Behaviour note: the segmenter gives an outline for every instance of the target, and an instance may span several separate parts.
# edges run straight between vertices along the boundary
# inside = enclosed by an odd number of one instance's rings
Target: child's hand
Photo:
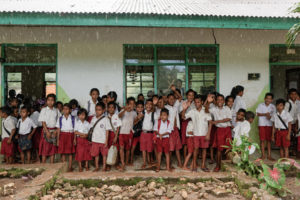
[[[109,147],[108,146],[108,143],[106,141],[105,143],[105,148]]]
[[[76,140],[75,138],[73,142],[74,146],[78,145],[76,144]]]
[[[7,144],[11,144],[12,140],[12,138],[10,136],[8,140],[7,139]]]
[[[266,117],[269,121],[271,118],[271,117],[270,113],[266,113]]]
[[[273,133],[272,136],[272,141],[275,142],[275,138]]]
[[[115,136],[113,142],[113,144],[116,144],[117,140],[117,136]]]
[[[27,138],[29,140],[33,139],[32,138],[32,135],[30,133]]]
[[[290,135],[289,133],[286,137],[287,140],[290,141]]]
[[[170,87],[171,90],[174,91],[176,90],[176,88],[174,84],[173,83]]]
[[[138,114],[138,119],[142,119],[144,116],[144,114],[142,112]]]
[[[188,101],[186,101],[182,103],[183,110],[185,110],[192,104]]]
[[[208,94],[207,98],[207,102],[210,103],[214,101],[213,95],[212,94]]]
[[[209,141],[210,139],[210,135],[207,134],[205,138],[206,141]]]
[[[153,99],[153,104],[156,105],[157,105],[158,101],[158,98],[154,98],[156,99]]]
[[[51,134],[48,130],[46,133],[46,137],[49,139],[51,139]]]

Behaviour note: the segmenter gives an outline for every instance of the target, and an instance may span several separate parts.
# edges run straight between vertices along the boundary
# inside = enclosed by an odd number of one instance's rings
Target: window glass
[[[188,47],[188,59],[189,63],[216,63],[217,61],[216,47]]]
[[[280,62],[278,63],[287,62],[300,62],[300,48],[299,46],[295,47],[288,48],[284,46],[271,46],[270,53],[270,61],[271,63],[275,63]]]
[[[45,73],[45,81],[51,81],[55,82],[56,80],[56,73]]]
[[[130,64],[145,63],[153,63],[154,57],[154,49],[153,47],[137,46],[128,46],[124,48],[126,53],[125,56],[125,62]]]
[[[7,82],[7,91],[14,90],[16,91],[16,94],[18,94],[22,93],[22,82]]]
[[[212,91],[216,91],[216,66],[189,66],[189,87],[197,92],[200,92],[200,94],[207,94],[207,93]]]
[[[19,73],[13,73],[9,72],[8,74],[7,72],[7,81],[22,81],[22,73],[17,72]]]
[[[181,63],[185,63],[185,48],[183,47],[157,47],[157,55],[158,63],[176,63],[180,64]]]

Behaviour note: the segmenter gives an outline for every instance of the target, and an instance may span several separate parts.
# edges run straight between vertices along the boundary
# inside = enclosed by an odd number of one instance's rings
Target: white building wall
[[[101,95],[111,90],[115,90],[118,94],[119,103],[122,103],[123,97],[123,44],[133,44],[131,43],[143,44],[213,44],[214,40],[211,29],[150,28],[88,27],[0,27],[0,43],[58,43],[58,84],[66,93],[68,97],[78,99],[82,105],[88,100],[89,91],[92,87],[96,87],[100,89]],[[284,43],[286,31],[272,30],[248,30],[226,29],[216,29],[215,34],[217,42],[220,46],[220,51],[219,55],[220,65],[219,81],[220,85],[220,92],[226,95],[230,93],[232,86],[239,84],[245,86],[245,97],[248,107],[254,105],[260,93],[269,83],[269,44]],[[261,73],[261,77],[259,81],[248,81],[247,78],[248,73]],[[62,91],[59,91],[59,98],[64,99],[61,95]]]

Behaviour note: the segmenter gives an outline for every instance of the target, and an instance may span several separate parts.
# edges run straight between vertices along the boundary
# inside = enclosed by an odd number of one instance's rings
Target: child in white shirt
[[[98,89],[97,88],[93,88],[90,90],[90,94],[91,98],[87,103],[85,107],[87,109],[88,113],[88,120],[90,123],[93,117],[94,115],[95,117],[95,107],[98,102],[98,100],[100,93]]]
[[[234,132],[234,138],[237,142],[236,143],[237,146],[241,145],[242,142],[241,137],[244,136],[248,138],[249,138],[249,133],[251,129],[251,123],[254,121],[255,115],[253,112],[249,111],[245,113],[245,117],[247,119],[237,125],[233,130]]]

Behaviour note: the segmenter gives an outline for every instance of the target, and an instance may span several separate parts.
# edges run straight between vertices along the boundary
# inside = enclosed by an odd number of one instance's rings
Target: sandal
[[[215,167],[213,171],[215,172],[219,172],[220,170],[220,168],[219,167]]]
[[[205,172],[210,172],[210,171],[206,166],[205,168],[201,168],[202,171]]]

